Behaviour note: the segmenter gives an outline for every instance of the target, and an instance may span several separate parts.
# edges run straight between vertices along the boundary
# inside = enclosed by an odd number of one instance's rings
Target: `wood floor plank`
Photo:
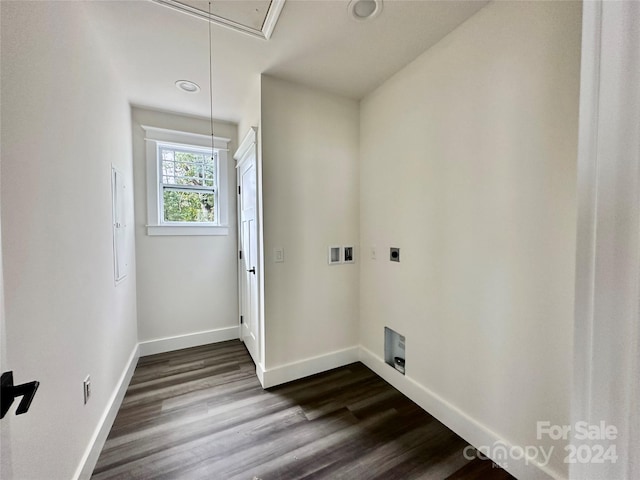
[[[262,389],[255,375],[255,367],[241,341],[230,341],[141,358],[92,476],[94,480],[131,480],[142,479],[165,480],[299,480],[344,479],[348,480],[509,479],[509,474],[486,461],[468,460],[462,455],[467,443],[363,365],[357,363],[267,390]]]

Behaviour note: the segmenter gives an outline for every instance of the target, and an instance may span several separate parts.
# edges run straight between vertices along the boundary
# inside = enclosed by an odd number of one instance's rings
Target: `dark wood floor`
[[[466,460],[462,453],[467,443],[360,363],[354,364],[264,391],[255,376],[255,367],[241,342],[232,341],[141,358],[93,474],[92,479],[204,479],[208,480],[383,479],[508,479],[512,477],[488,461]]]

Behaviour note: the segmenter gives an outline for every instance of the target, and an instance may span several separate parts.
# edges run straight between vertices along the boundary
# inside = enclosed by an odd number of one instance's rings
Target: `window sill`
[[[221,236],[225,236],[229,234],[229,227],[225,226],[195,225],[147,225],[147,235],[152,236]]]

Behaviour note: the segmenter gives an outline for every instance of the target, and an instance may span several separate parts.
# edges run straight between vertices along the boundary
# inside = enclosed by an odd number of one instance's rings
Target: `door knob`
[[[247,272],[252,273],[255,275],[256,273],[255,267],[250,268],[252,269],[247,270]]]
[[[22,396],[21,400],[16,411],[16,415],[24,414],[28,411],[32,401],[39,386],[39,381],[34,381],[19,385],[13,385],[13,372],[9,371],[2,373],[0,383],[0,403],[1,405],[0,418],[4,418],[6,414],[16,398]]]

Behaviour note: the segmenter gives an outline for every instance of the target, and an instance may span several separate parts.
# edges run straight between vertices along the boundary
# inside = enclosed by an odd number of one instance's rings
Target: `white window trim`
[[[161,222],[159,195],[160,184],[157,152],[159,143],[167,143],[178,146],[191,146],[211,148],[211,136],[142,125],[145,134],[147,169],[147,234],[151,236],[172,235],[229,235],[228,218],[228,208],[229,198],[227,168],[227,158],[229,138],[213,136],[213,147],[218,151],[218,168],[217,189],[219,225],[205,224],[189,224],[165,223]]]

